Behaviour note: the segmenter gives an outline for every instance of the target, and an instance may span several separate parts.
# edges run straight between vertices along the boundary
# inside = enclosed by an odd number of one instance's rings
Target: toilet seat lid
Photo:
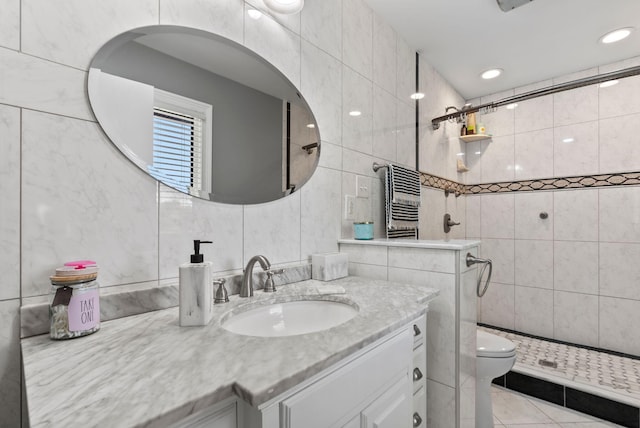
[[[477,330],[477,356],[483,357],[506,358],[515,355],[515,344],[507,339],[481,330]]]

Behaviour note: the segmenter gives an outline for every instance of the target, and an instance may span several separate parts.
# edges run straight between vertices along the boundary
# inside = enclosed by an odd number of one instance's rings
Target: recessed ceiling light
[[[608,81],[602,82],[599,86],[600,88],[604,88],[612,86],[617,84],[618,82],[618,80],[610,80]]]
[[[306,128],[311,128],[311,129],[315,128],[315,124],[311,123],[310,123],[306,125],[308,127]]]
[[[418,100],[423,99],[425,96],[425,94],[420,92],[415,92],[417,93],[413,93],[410,97],[411,99]]]
[[[355,111],[351,111],[350,110],[349,115],[352,116],[356,117],[361,115],[362,114],[361,111],[353,110]]]
[[[561,141],[564,143],[571,143],[575,141],[574,138],[570,137],[566,138],[565,138]]]
[[[253,9],[249,9],[247,12],[249,16],[253,19],[257,20],[258,18],[259,20],[262,15],[262,14],[259,10]]]
[[[300,12],[304,6],[304,0],[264,0],[265,5],[272,10],[278,13],[287,14],[294,14]]]
[[[455,155],[459,156],[465,156],[465,153],[464,152],[460,152]]]
[[[611,31],[600,38],[600,42],[606,44],[614,43],[622,40],[626,38],[630,35],[633,30],[632,26]]]
[[[491,69],[484,71],[480,76],[484,79],[492,79],[497,77],[502,74],[503,69]]]
[[[509,104],[505,106],[507,110],[508,109],[514,109],[519,105],[516,103],[511,103],[513,104]]]

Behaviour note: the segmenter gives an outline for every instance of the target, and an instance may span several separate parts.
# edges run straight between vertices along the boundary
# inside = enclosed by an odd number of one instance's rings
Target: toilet
[[[515,344],[507,339],[481,330],[477,330],[476,374],[476,428],[494,428],[491,394],[491,383],[493,379],[507,373],[514,365],[516,358]]]

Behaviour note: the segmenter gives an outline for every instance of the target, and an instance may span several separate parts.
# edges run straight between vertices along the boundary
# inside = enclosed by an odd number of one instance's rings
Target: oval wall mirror
[[[175,26],[151,26],[134,29],[119,35],[104,45],[92,60],[88,77],[88,90],[91,106],[98,121],[109,138],[126,157],[154,178],[179,191],[216,202],[239,204],[255,204],[275,200],[296,191],[310,178],[318,163],[320,147],[319,131],[311,110],[294,85],[271,64],[250,50],[228,39],[200,30]]]

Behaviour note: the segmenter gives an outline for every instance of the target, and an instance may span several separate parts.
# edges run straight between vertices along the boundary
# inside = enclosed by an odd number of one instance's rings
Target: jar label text
[[[99,291],[97,290],[92,290],[81,294],[74,295],[69,303],[68,311],[69,323],[69,331],[84,331],[94,328],[100,322]]]

